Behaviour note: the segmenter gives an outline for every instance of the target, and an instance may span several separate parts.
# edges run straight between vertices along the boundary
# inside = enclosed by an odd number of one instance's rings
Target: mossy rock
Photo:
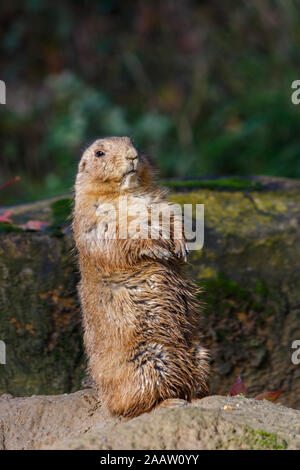
[[[212,353],[214,372],[212,376],[212,393],[229,393],[236,376],[241,375],[246,385],[249,396],[254,396],[263,391],[283,388],[284,392],[279,400],[288,406],[300,407],[300,367],[291,363],[292,342],[300,338],[300,242],[300,181],[270,178],[259,178],[262,188],[258,191],[224,191],[200,190],[173,194],[169,197],[175,202],[182,204],[191,203],[200,203],[205,205],[205,238],[203,250],[191,252],[190,263],[187,269],[187,274],[197,280],[204,290],[200,297],[204,302],[204,328],[206,332],[206,342]]]
[[[188,276],[195,279],[203,288],[202,294],[205,340],[213,356],[212,393],[228,394],[237,376],[241,375],[247,387],[248,396],[253,396],[266,390],[284,389],[279,401],[290,406],[300,408],[300,367],[291,363],[292,342],[300,338],[300,181],[262,177],[249,179],[253,189],[222,188],[222,190],[190,187],[170,195],[172,201],[180,203],[200,203],[205,205],[205,238],[203,250],[191,252],[187,272]],[[60,202],[52,200],[9,208],[14,224],[21,224],[33,219],[48,221],[51,229],[45,233],[27,232],[0,232],[0,305],[1,311],[0,338],[7,343],[7,365],[0,365],[0,391],[15,394],[67,392],[78,388],[85,366],[80,327],[80,315],[76,291],[78,271],[72,250],[73,246],[72,234],[65,230],[72,205],[69,197]],[[259,191],[253,188],[253,183],[259,183]]]
[[[1,314],[0,331],[0,339],[6,342],[6,365],[0,365],[0,393],[11,393],[19,396],[40,393],[53,393],[79,389],[85,370],[79,305],[76,292],[78,276],[75,260],[71,253],[73,246],[73,236],[69,234],[58,237],[47,234],[49,233],[20,231],[17,229],[12,231],[0,232],[0,310]],[[51,207],[52,201],[43,202],[10,208],[14,223],[19,224],[35,219],[52,222],[53,220]]]
[[[179,191],[182,190],[204,189],[221,190],[237,191],[246,190],[251,191],[255,190],[258,191],[264,188],[260,182],[253,179],[237,177],[228,177],[226,178],[202,179],[196,179],[178,180],[161,182],[171,189]]]

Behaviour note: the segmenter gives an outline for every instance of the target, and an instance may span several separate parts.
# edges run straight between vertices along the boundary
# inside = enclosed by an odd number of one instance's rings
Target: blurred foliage
[[[11,0],[0,5],[2,38],[0,48],[1,79],[7,83],[7,105],[0,108],[1,170],[0,185],[17,174],[22,179],[0,193],[0,204],[56,195],[69,192],[73,183],[80,152],[89,141],[101,135],[131,135],[137,147],[155,158],[162,177],[262,174],[300,178],[300,108],[291,103],[291,82],[299,77],[300,4],[298,0],[230,0],[223,2],[215,0],[200,1],[184,0],[149,1],[93,0],[85,1]]]

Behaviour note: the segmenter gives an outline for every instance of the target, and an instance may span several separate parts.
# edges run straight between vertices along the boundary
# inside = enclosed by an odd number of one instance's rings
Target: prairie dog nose
[[[132,161],[137,159],[138,158],[138,154],[136,153],[131,153],[126,155],[126,159],[130,160]]]

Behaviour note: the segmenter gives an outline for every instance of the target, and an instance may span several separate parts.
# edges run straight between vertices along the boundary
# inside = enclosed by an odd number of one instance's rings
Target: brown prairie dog
[[[179,216],[175,207],[170,217],[165,214],[153,223],[150,210],[163,203],[172,210],[172,204],[166,202],[166,192],[155,184],[152,169],[145,156],[140,156],[128,137],[111,137],[97,140],[84,152],[80,162],[75,185],[75,202],[73,226],[79,257],[81,276],[79,291],[83,314],[84,338],[91,374],[98,387],[101,401],[114,416],[132,417],[148,411],[168,399],[184,399],[188,401],[208,395],[209,367],[207,351],[201,346],[200,313],[195,296],[196,290],[194,285],[181,275],[181,265],[186,256],[185,239],[176,229]],[[164,235],[164,223],[170,234],[167,239]],[[127,202],[126,212],[119,200]]]

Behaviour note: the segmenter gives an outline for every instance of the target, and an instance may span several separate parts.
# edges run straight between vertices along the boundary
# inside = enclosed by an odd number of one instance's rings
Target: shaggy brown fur
[[[149,230],[150,220],[148,215],[142,216],[139,237],[134,239],[130,233],[123,239],[112,239],[110,230],[114,219],[104,204],[111,203],[120,217],[116,227],[119,236],[122,223],[134,221],[134,216],[120,213],[118,206],[119,196],[127,196],[130,208],[139,208],[142,202],[148,207],[164,202],[166,193],[153,182],[153,172],[146,158],[139,155],[128,137],[112,137],[95,141],[84,153],[80,162],[75,187],[75,203],[73,227],[78,250],[81,275],[79,290],[83,313],[84,337],[91,374],[99,389],[101,400],[114,416],[132,417],[148,411],[165,400],[172,398],[189,400],[207,395],[209,371],[207,352],[200,344],[201,336],[199,325],[199,307],[195,298],[196,286],[183,278],[180,271],[182,260],[186,258],[185,239],[172,236],[168,239],[160,238],[154,239],[143,237]],[[177,216],[173,214],[171,226],[172,231]],[[99,228],[105,221],[105,230],[101,232]],[[159,228],[153,227],[159,233]]]

